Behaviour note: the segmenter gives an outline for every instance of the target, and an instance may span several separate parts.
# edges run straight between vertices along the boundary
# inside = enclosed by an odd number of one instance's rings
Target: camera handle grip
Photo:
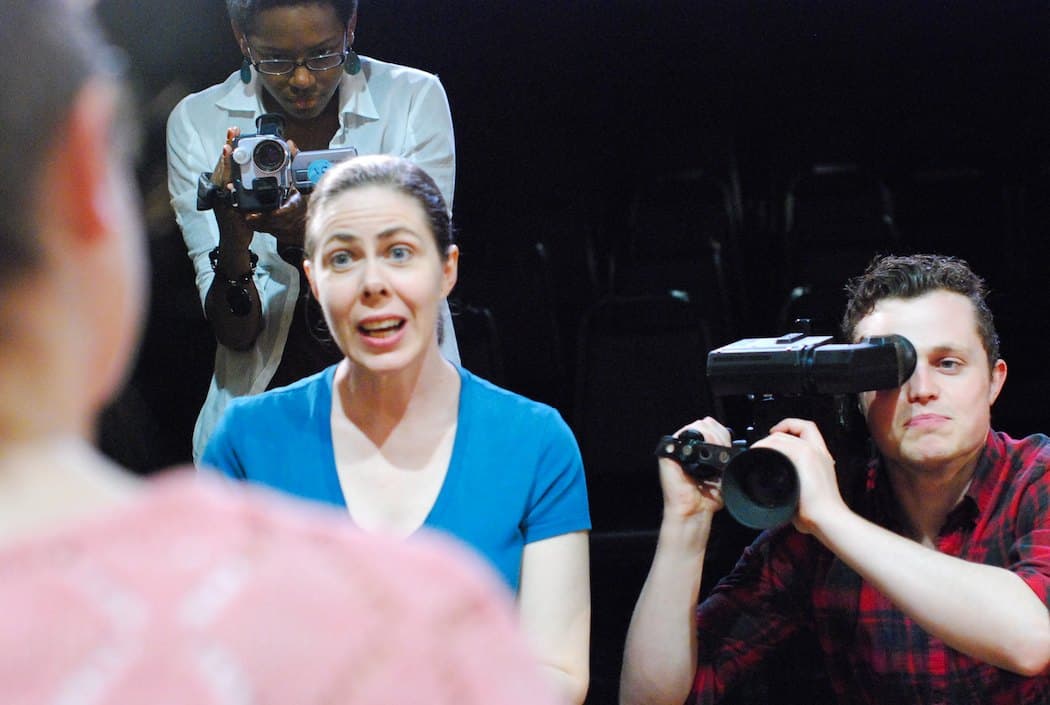
[[[655,456],[670,459],[678,463],[687,474],[699,480],[718,479],[722,470],[734,454],[733,449],[724,446],[706,443],[703,434],[693,430],[685,430],[677,436],[666,435],[661,438],[654,451]]]
[[[212,182],[212,172],[206,172],[201,173],[198,179],[196,209],[200,211],[212,210],[217,202],[230,202],[230,194],[228,190]]]

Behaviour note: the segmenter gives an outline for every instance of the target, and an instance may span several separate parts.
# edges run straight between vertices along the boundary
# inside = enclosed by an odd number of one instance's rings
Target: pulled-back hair
[[[387,155],[371,155],[352,158],[333,166],[322,178],[310,197],[307,216],[307,229],[305,243],[306,258],[310,258],[317,243],[312,235],[312,222],[330,200],[347,191],[372,186],[388,187],[413,199],[421,206],[442,258],[447,259],[449,247],[454,243],[454,237],[449,210],[435,182],[421,167],[404,158]]]
[[[343,25],[347,25],[357,9],[357,0],[226,0],[226,5],[229,16],[235,26],[249,34],[254,28],[255,21],[260,13],[267,10],[280,7],[315,4],[320,5],[328,5],[334,8]]]
[[[850,281],[846,287],[848,301],[841,325],[844,338],[852,342],[859,321],[870,313],[878,302],[887,298],[911,299],[936,291],[947,291],[961,294],[970,300],[974,308],[978,334],[988,357],[990,370],[999,358],[999,339],[995,329],[992,313],[985,300],[987,290],[983,279],[974,273],[966,262],[954,257],[929,254],[898,256],[889,255],[876,257],[863,274]]]
[[[74,3],[67,0],[4,0],[0,5],[0,65],[8,66],[0,99],[0,190],[5,200],[0,223],[0,281],[5,286],[20,274],[32,270],[39,261],[42,248],[34,219],[37,214],[35,204],[40,197],[38,187],[47,187],[40,182],[52,142],[64,131],[77,93],[92,76],[112,72],[112,51],[108,46],[87,3]]]

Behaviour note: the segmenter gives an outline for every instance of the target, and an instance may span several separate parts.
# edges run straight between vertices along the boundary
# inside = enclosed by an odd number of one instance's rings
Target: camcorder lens
[[[253,152],[253,160],[257,168],[262,171],[271,172],[275,172],[284,166],[286,155],[285,150],[282,144],[275,140],[265,140],[258,143]]]
[[[766,448],[750,448],[733,458],[725,470],[722,488],[726,507],[737,521],[750,528],[763,529],[786,523],[794,515],[798,499],[798,481],[796,471],[790,460],[780,452]]]
[[[742,477],[742,482],[745,493],[758,505],[771,508],[782,506],[792,500],[796,484],[794,470],[777,463],[762,463],[754,466]]]

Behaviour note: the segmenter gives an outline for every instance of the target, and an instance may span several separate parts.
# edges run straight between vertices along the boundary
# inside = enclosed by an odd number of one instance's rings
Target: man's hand
[[[287,200],[277,209],[271,211],[246,213],[243,219],[249,228],[261,232],[269,233],[276,237],[280,246],[304,247],[305,233],[305,222],[308,199],[306,195],[293,188]]]
[[[835,513],[848,510],[839,491],[835,469],[835,463],[816,424],[811,421],[790,418],[783,420],[771,428],[769,436],[753,444],[754,448],[768,448],[780,452],[792,462],[797,472],[799,481],[799,506],[793,521],[794,527],[804,533],[814,533],[821,522]]]
[[[704,480],[699,481],[684,472],[678,463],[668,458],[659,458],[659,470],[664,502],[664,513],[683,518],[695,516],[705,512],[714,513],[721,509],[723,505],[720,479]],[[674,435],[678,436],[686,430],[692,430],[700,433],[708,443],[727,446],[732,445],[729,430],[709,416],[691,423],[677,431]]]

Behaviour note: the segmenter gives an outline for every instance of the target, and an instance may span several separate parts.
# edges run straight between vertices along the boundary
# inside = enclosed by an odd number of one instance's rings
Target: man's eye
[[[939,362],[939,366],[943,369],[953,371],[959,368],[961,364],[960,361],[953,359],[944,359]]]

